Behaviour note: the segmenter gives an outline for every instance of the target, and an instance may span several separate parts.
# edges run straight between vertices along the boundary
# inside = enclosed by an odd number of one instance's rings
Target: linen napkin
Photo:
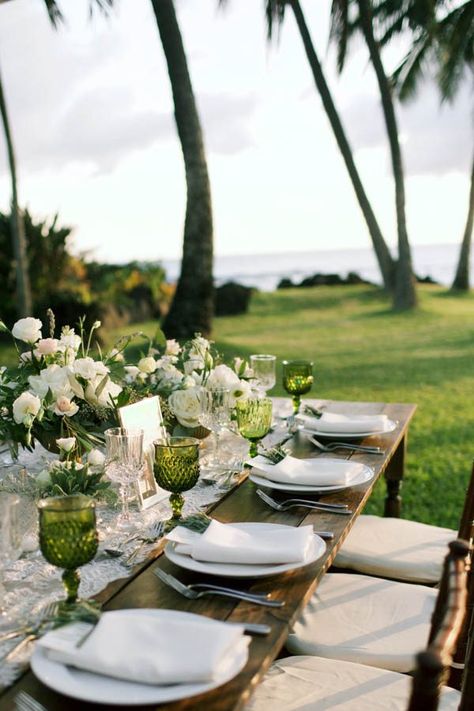
[[[121,611],[105,612],[96,627],[82,645],[77,647],[77,641],[83,637],[84,623],[75,623],[48,633],[37,642],[51,660],[99,674],[135,682],[157,685],[208,682],[220,677],[242,653],[248,645],[249,638],[244,637],[243,628],[207,619],[200,620],[186,615],[179,619],[172,616],[147,614],[145,609],[142,613],[126,615]]]
[[[362,464],[355,462],[342,460],[317,458],[313,459],[298,459],[289,455],[275,465],[264,456],[259,455],[248,462],[252,466],[263,476],[274,482],[289,484],[317,486],[349,486],[357,478],[364,468]]]
[[[180,526],[176,527],[166,538],[177,543],[175,552],[184,554],[201,561],[237,564],[283,564],[303,561],[313,540],[313,526],[293,527],[273,527],[268,524],[256,525],[252,529],[245,530],[237,525],[219,523],[214,518],[206,530],[200,534]]]
[[[327,412],[323,412],[320,418],[317,418],[302,414],[297,416],[297,421],[302,424],[304,429],[308,431],[327,432],[328,434],[361,433],[375,430],[384,432],[390,429],[392,422],[385,414],[375,415],[345,415]]]

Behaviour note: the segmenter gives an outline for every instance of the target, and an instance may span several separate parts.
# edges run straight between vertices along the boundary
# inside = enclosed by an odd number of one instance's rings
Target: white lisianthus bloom
[[[122,362],[124,361],[124,357],[123,353],[116,348],[113,348],[108,355],[108,359],[117,362]]]
[[[252,387],[247,381],[243,380],[239,380],[239,383],[234,385],[234,386],[230,391],[230,395],[231,405],[233,406],[237,400],[245,400],[249,398],[252,394]]]
[[[65,351],[71,349],[75,352],[77,352],[81,344],[81,340],[80,336],[76,335],[73,328],[68,327],[64,327],[62,331],[60,340],[58,346],[60,351]]]
[[[174,392],[169,396],[168,401],[169,406],[172,412],[176,417],[181,425],[185,427],[193,428],[199,426],[199,417],[201,410],[200,400],[199,396],[200,390],[199,386],[182,390],[178,390]]]
[[[210,374],[205,386],[209,389],[218,388],[227,388],[230,392],[230,402],[232,408],[235,404],[235,401],[241,399],[247,399],[251,393],[251,386],[245,381],[240,379],[234,371],[228,366],[221,364],[216,367]]]
[[[27,317],[19,320],[15,323],[12,329],[12,333],[13,337],[26,343],[33,344],[42,338],[41,327],[42,329],[42,322],[38,319],[31,317]]]
[[[166,369],[156,370],[156,377],[159,384],[160,388],[172,389],[180,385],[184,378],[183,374],[174,366],[172,365],[165,368]]]
[[[36,345],[36,350],[35,348],[34,354],[37,358],[41,356],[51,355],[55,353],[58,349],[58,340],[53,338],[47,338],[45,339],[40,339]]]
[[[174,339],[171,339],[166,341],[166,346],[165,355],[172,356],[178,356],[181,351],[181,348],[178,342]]]
[[[136,366],[125,366],[124,369],[126,374],[125,375],[125,382],[130,383],[134,382],[140,372],[139,368]]]
[[[192,358],[192,359],[185,361],[183,365],[184,371],[186,375],[191,375],[195,371],[202,370],[204,367],[204,359],[197,357]]]
[[[28,391],[24,391],[13,403],[13,415],[14,419],[17,424],[25,424],[29,425],[39,412],[41,408],[41,399],[36,395]]]
[[[99,449],[95,448],[90,450],[87,456],[87,460],[90,466],[97,467],[103,466],[105,460],[105,456]]]
[[[123,389],[109,378],[108,378],[104,386],[102,388],[103,376],[99,376],[94,380],[89,382],[85,391],[85,399],[92,404],[104,406],[111,406],[113,402],[118,396]],[[101,392],[97,393],[99,386],[101,386]]]
[[[197,383],[193,376],[186,376],[182,379],[181,384],[181,388],[184,389],[188,389],[200,384],[201,383]]]
[[[78,405],[66,396],[62,395],[63,396],[58,397],[53,407],[53,411],[55,415],[61,416],[65,416],[72,417],[77,413],[79,409]]]
[[[140,359],[138,363],[138,369],[144,373],[149,374],[154,373],[157,368],[157,362],[152,356],[148,356]]]
[[[59,438],[55,440],[57,445],[58,445],[59,449],[67,453],[71,452],[76,446],[76,437],[69,437],[67,438]]]
[[[243,377],[248,378],[252,377],[253,373],[252,369],[248,365],[247,361],[239,357],[234,357],[234,369],[236,373],[239,377]]]
[[[86,356],[88,357],[76,359],[72,367],[74,374],[79,376],[87,380],[93,379],[100,375],[105,376],[109,371],[109,370],[102,361],[95,361],[92,357]]]
[[[42,398],[46,396],[49,388],[54,398],[58,398],[61,394],[68,397],[72,396],[69,380],[69,371],[67,367],[55,364],[51,364],[46,368],[42,370],[38,376],[29,376],[28,380],[31,388],[38,396]]]

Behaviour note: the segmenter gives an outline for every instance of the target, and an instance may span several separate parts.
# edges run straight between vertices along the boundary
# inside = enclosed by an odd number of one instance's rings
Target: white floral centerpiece
[[[113,377],[112,372],[116,366],[117,352],[95,358],[91,356],[92,335],[100,326],[100,322],[95,322],[87,333],[82,319],[79,323],[79,333],[68,326],[63,327],[57,339],[55,335],[54,315],[49,311],[49,337],[43,337],[43,323],[38,319],[29,317],[18,320],[10,331],[4,323],[0,321],[0,330],[11,333],[19,354],[18,367],[11,369],[0,367],[0,440],[6,440],[16,451],[19,445],[32,450],[36,439],[49,451],[59,451],[57,440],[63,438],[75,438],[77,456],[98,446],[104,441],[101,433],[106,427],[115,423],[115,409],[123,387]]]
[[[129,390],[129,399],[135,399],[146,393],[156,394],[160,395],[165,422],[168,430],[176,429],[176,425],[198,433],[200,426],[199,420],[200,410],[200,391],[204,388],[229,388],[232,407],[237,400],[246,398],[253,392],[250,381],[252,374],[245,361],[239,358],[234,359],[233,368],[221,362],[212,342],[198,334],[181,347],[175,340],[163,340],[161,347],[155,348],[151,343],[148,353],[141,358],[136,365],[125,366],[125,379],[124,388]]]

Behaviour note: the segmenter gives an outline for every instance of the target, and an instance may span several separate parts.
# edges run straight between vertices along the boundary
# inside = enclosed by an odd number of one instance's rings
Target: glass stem
[[[78,571],[74,569],[66,569],[63,573],[62,578],[67,594],[66,603],[71,604],[76,602],[80,580],[80,576]]]
[[[251,441],[250,444],[249,454],[252,459],[258,455],[258,443],[255,441]]]
[[[170,503],[172,510],[172,519],[177,519],[181,518],[181,514],[184,502],[184,498],[181,494],[177,493],[172,493],[169,498]]]
[[[122,506],[122,517],[125,521],[129,519],[128,491],[128,485],[122,484],[119,489]]]
[[[300,395],[293,395],[292,397],[293,407],[293,411],[295,415],[298,414],[300,407],[301,402],[301,398]]]
[[[213,430],[213,462],[216,463],[218,462],[219,439],[219,431],[217,430]]]

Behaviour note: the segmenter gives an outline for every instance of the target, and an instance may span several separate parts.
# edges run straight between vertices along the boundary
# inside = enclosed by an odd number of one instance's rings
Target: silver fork
[[[145,545],[149,543],[152,543],[159,539],[163,534],[165,525],[163,521],[155,521],[150,527],[147,534],[143,539],[139,546],[129,555],[125,562],[128,565],[132,564],[137,557],[140,553]]]
[[[16,696],[14,700],[17,710],[18,711],[47,711],[47,709],[40,703],[26,692],[20,691]]]
[[[312,443],[322,452],[332,452],[337,449],[344,449],[356,452],[363,452],[369,454],[374,454],[383,455],[384,451],[380,447],[374,446],[357,445],[341,442],[331,442],[327,444],[323,444],[312,435],[309,438]]]
[[[195,585],[186,585],[173,576],[167,573],[160,568],[156,568],[152,571],[161,581],[181,594],[186,598],[195,600],[205,596],[217,595],[268,607],[279,608],[284,606],[284,601],[269,599],[265,596],[245,592],[238,590],[216,586],[207,586],[204,584],[198,584],[199,590],[194,589]]]
[[[301,499],[291,499],[281,502],[282,503],[276,501],[260,489],[257,489],[257,495],[272,508],[278,511],[285,511],[288,509],[295,507],[302,507],[314,510],[327,511],[325,512],[341,515],[351,515],[352,511],[348,509],[346,504],[326,504],[322,502],[314,502]],[[321,536],[325,532],[315,532]]]
[[[28,635],[37,635],[41,630],[42,626],[53,618],[56,612],[57,606],[57,602],[50,602],[42,608],[38,614],[34,624],[27,625],[0,635],[0,642],[4,642],[19,636]]]

